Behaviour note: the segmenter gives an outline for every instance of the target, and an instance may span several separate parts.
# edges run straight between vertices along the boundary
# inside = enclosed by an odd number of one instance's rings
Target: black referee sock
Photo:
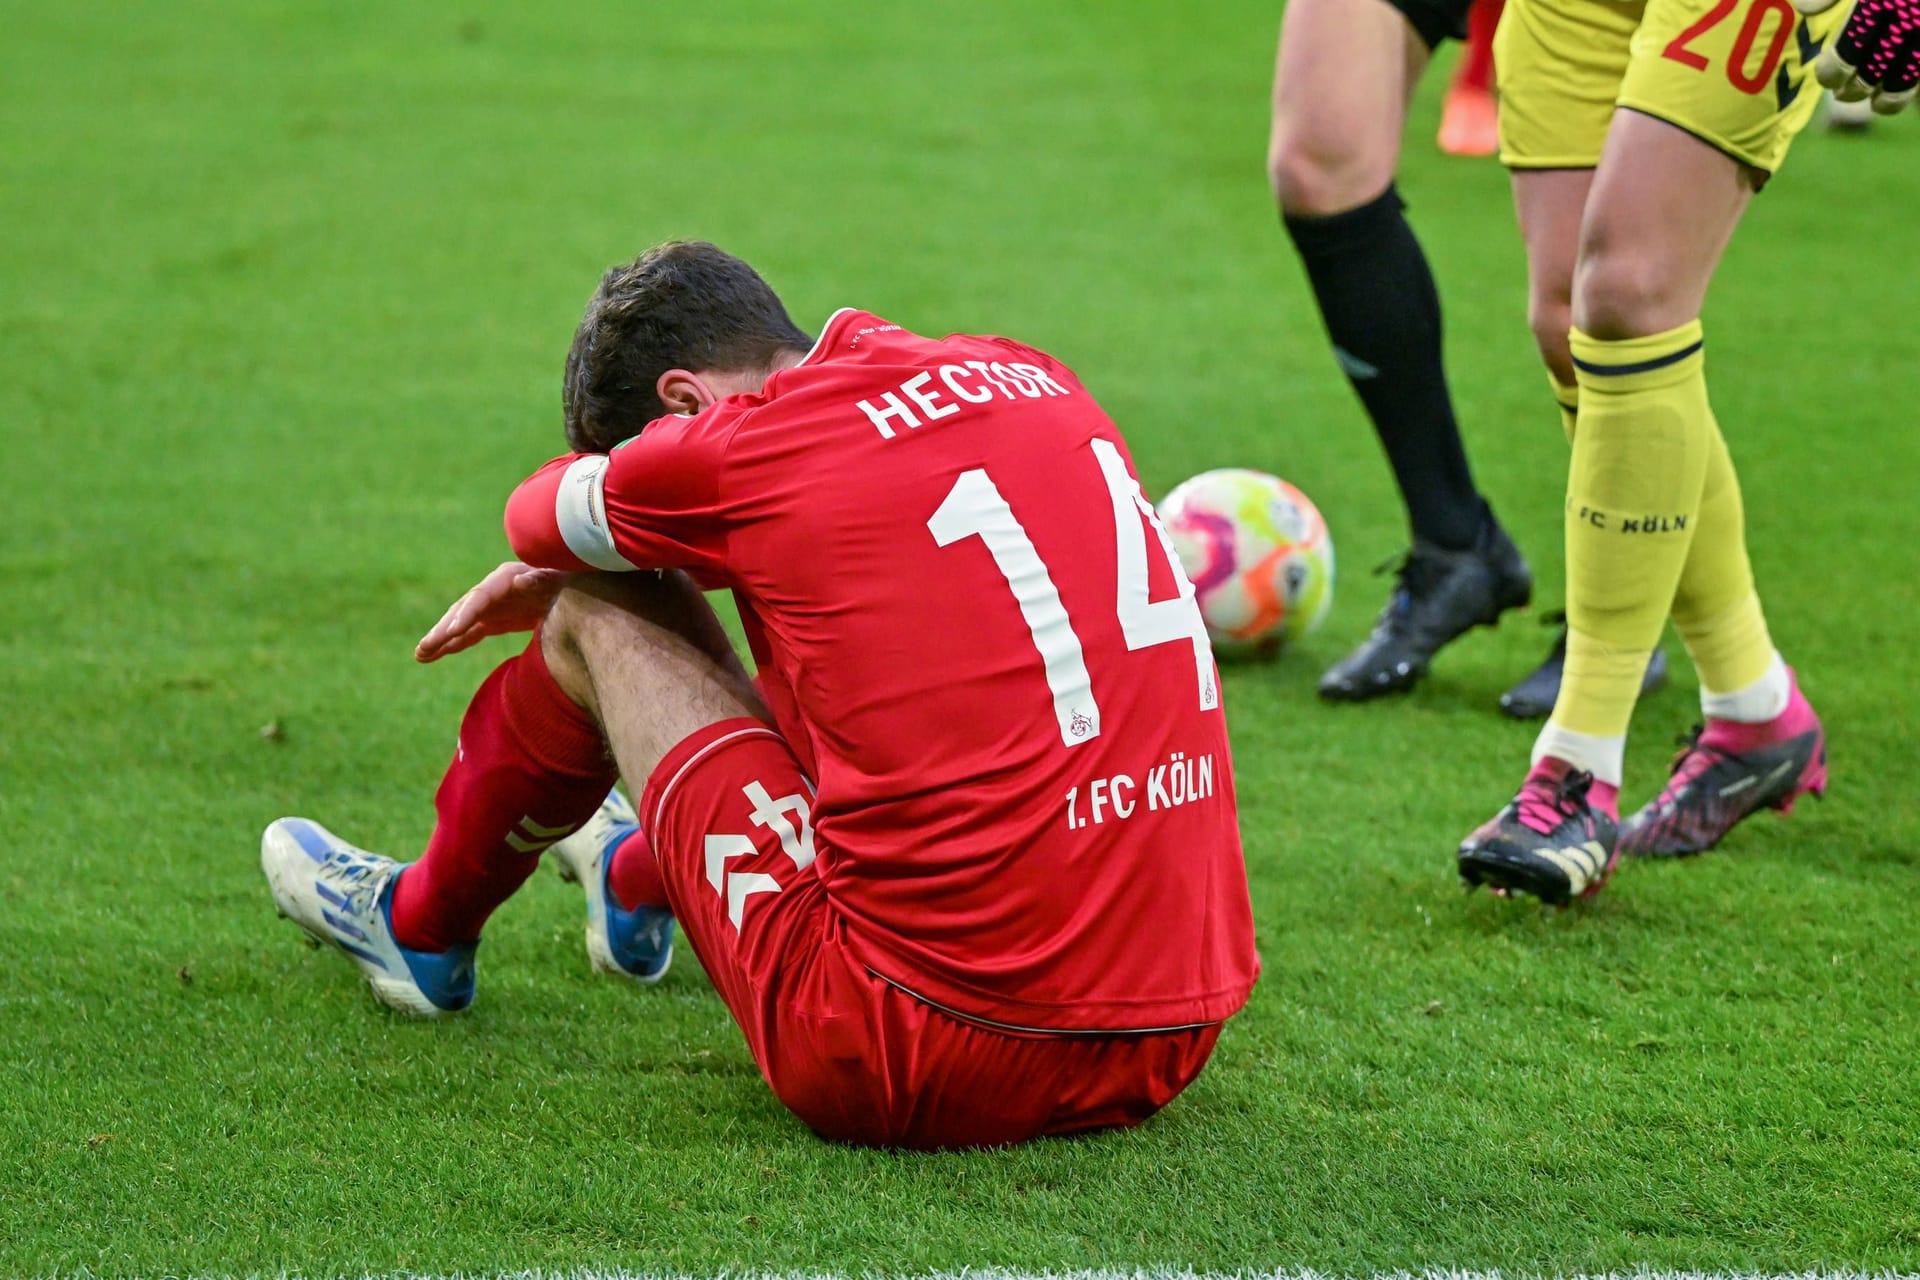
[[[1489,514],[1476,489],[1453,412],[1442,363],[1442,328],[1438,295],[1428,263],[1406,219],[1396,188],[1390,185],[1376,200],[1329,217],[1282,217],[1305,266],[1336,355],[1369,414],[1395,474],[1415,538],[1454,550],[1472,546]]]

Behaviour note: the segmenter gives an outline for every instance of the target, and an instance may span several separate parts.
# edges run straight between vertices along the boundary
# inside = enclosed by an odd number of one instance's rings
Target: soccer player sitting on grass
[[[1458,847],[1463,879],[1561,904],[1602,887],[1620,852],[1669,857],[1708,850],[1745,817],[1827,787],[1824,728],[1773,644],[1748,563],[1740,487],[1707,394],[1701,308],[1720,257],[1753,196],[1776,169],[1819,101],[1807,64],[1821,49],[1820,74],[1849,97],[1876,93],[1876,109],[1899,109],[1920,79],[1920,0],[1863,0],[1851,11],[1803,0],[1804,18],[1785,0],[1648,0],[1604,5],[1582,0],[1509,0],[1495,46],[1502,88],[1500,129],[1530,268],[1534,333],[1561,397],[1573,446],[1565,509],[1569,637],[1564,681],[1518,796]],[[1625,736],[1649,655],[1670,615],[1699,671],[1704,728],[1687,743],[1661,792],[1622,824],[1617,819]]]
[[[386,1004],[427,1016],[468,1006],[481,927],[552,847],[586,887],[588,948],[596,967],[646,983],[665,973],[675,925],[685,932],[777,1096],[823,1137],[908,1148],[989,1145],[1144,1120],[1193,1080],[1258,974],[1218,677],[1190,586],[1140,489],[1118,431],[1070,371],[1042,352],[1000,337],[923,338],[860,310],[837,311],[813,343],[751,267],[705,243],[670,243],[606,274],[567,357],[563,410],[571,454],[543,466],[508,502],[507,533],[521,561],[489,573],[420,643],[427,662],[496,634],[534,629],[532,643],[489,675],[466,714],[425,855],[408,865],[356,849],[307,819],[280,819],[263,836],[262,863],[280,910],[351,958]],[[749,679],[696,585],[733,589],[759,671]],[[617,775],[640,787],[637,815],[611,788]]]

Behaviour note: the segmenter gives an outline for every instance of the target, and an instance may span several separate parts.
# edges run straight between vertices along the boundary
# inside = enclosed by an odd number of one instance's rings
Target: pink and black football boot
[[[1684,857],[1711,849],[1740,821],[1766,807],[1788,814],[1801,794],[1824,795],[1828,779],[1826,743],[1823,727],[1789,670],[1792,687],[1787,709],[1772,721],[1752,723],[1713,719],[1683,739],[1668,781],[1659,795],[1623,824],[1619,848],[1631,857]]]
[[[1618,789],[1596,782],[1592,774],[1549,755],[1535,764],[1515,799],[1461,843],[1457,855],[1458,872],[1468,889],[1486,885],[1499,895],[1525,892],[1552,906],[1565,907],[1576,897],[1591,897],[1603,887],[1617,864],[1618,826],[1611,809]]]

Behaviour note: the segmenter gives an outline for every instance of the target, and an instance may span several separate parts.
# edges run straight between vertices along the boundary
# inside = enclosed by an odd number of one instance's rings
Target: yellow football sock
[[[1550,719],[1553,725],[1597,738],[1621,738],[1625,735],[1656,640],[1642,647],[1609,645],[1572,622],[1574,589],[1569,584],[1569,621],[1562,687]],[[1583,767],[1592,768],[1583,761],[1574,761]],[[1617,784],[1618,778],[1602,778]]]
[[[1715,424],[1695,531],[1672,607],[1672,615],[1707,693],[1728,693],[1745,688],[1766,674],[1774,661],[1775,650],[1755,588],[1744,539],[1744,512],[1740,488],[1725,442]]]
[[[1570,445],[1574,439],[1579,407],[1579,388],[1577,383],[1570,385],[1561,382],[1549,371],[1548,379],[1558,406],[1565,436]]]
[[[1569,638],[1566,671],[1551,723],[1577,733],[1606,738],[1625,734],[1646,665],[1674,600],[1693,535],[1714,432],[1705,388],[1701,325],[1698,321],[1651,337],[1602,341],[1574,329],[1570,338],[1578,376],[1579,400],[1565,515]]]

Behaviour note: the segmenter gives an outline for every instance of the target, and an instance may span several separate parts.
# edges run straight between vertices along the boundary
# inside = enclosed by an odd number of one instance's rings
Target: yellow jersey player
[[[1828,0],[1803,0],[1812,15],[1780,0],[1509,0],[1495,44],[1501,84],[1501,144],[1530,266],[1530,321],[1560,403],[1573,454],[1565,508],[1569,631],[1564,680],[1518,796],[1458,847],[1458,869],[1467,884],[1528,893],[1556,905],[1601,888],[1620,853],[1666,856],[1703,852],[1747,815],[1826,788],[1824,729],[1771,640],[1748,561],[1740,487],[1707,394],[1701,308],[1716,266],[1752,197],[1778,167],[1819,101],[1812,62],[1855,98],[1878,91],[1878,109],[1899,109],[1920,77],[1920,0],[1862,0],[1852,13]],[[1670,615],[1699,673],[1704,722],[1659,795],[1621,824],[1616,818],[1625,736],[1647,663]]]

